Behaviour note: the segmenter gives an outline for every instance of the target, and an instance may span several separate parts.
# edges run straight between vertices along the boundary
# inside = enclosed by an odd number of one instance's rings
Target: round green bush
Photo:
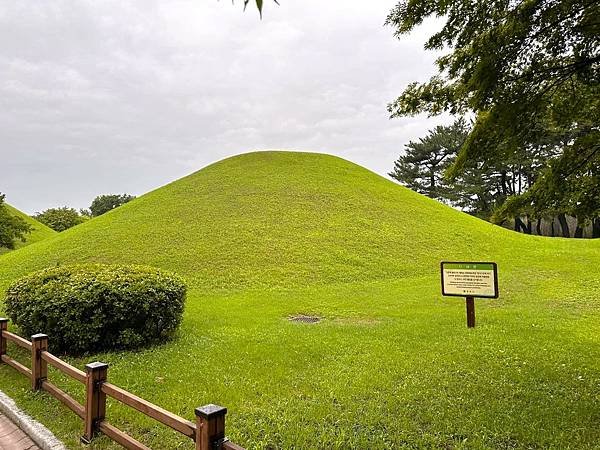
[[[180,277],[152,267],[91,264],[55,267],[32,273],[16,281],[8,288],[5,303],[7,314],[26,337],[40,332],[49,335],[50,350],[54,352],[77,354],[94,351],[117,349],[130,349],[162,342],[171,337],[181,323],[186,293],[185,284]]]

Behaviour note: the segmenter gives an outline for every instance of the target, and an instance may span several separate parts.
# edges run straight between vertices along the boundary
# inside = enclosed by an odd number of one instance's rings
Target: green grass
[[[32,227],[32,231],[25,235],[25,242],[17,240],[15,244],[16,249],[32,244],[53,236],[58,233],[55,231],[26,214],[7,204],[4,204],[10,213],[14,216],[20,217]],[[0,250],[0,255],[8,252],[12,250],[1,247]]]
[[[227,432],[232,440],[249,448],[599,448],[600,394],[600,242],[523,236],[475,219],[404,189],[352,163],[328,155],[264,152],[224,160],[59,235],[0,257],[0,291],[14,278],[35,269],[59,263],[90,261],[151,264],[178,272],[188,280],[190,291],[182,328],[176,340],[144,351],[95,355],[71,361],[79,366],[96,359],[110,363],[110,381],[191,420],[194,408],[210,402],[228,406]],[[469,331],[465,326],[464,300],[440,297],[438,276],[440,259],[493,260],[499,263],[501,297],[497,300],[476,300],[478,327]],[[30,393],[26,380],[7,367],[0,367],[0,388],[51,429],[71,448],[77,448],[82,423],[46,394]],[[110,403],[108,418],[153,448],[193,448],[191,443],[136,413]],[[286,317],[300,313],[323,316],[320,324],[291,323]],[[82,388],[57,376],[61,385],[80,397]],[[116,448],[103,437],[90,446],[94,449]]]

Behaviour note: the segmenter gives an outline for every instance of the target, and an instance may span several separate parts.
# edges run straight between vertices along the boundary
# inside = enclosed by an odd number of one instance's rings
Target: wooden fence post
[[[7,342],[5,338],[3,337],[2,332],[7,330],[8,323],[8,319],[4,318],[0,318],[0,364],[2,363],[1,358],[1,356],[6,354],[7,350]]]
[[[222,450],[222,445],[225,440],[225,416],[228,410],[224,407],[211,404],[195,409],[196,418],[196,450]]]
[[[32,360],[31,366],[32,374],[31,383],[32,381],[32,390],[36,391],[41,389],[42,382],[47,379],[47,362],[41,359],[42,352],[48,350],[48,336],[44,334],[36,334],[31,336],[32,346],[31,354]]]
[[[107,379],[108,364],[97,362],[86,364],[86,394],[84,435],[80,438],[82,443],[89,444],[98,430],[99,423],[104,420],[106,411],[106,396],[101,390],[102,385]]]

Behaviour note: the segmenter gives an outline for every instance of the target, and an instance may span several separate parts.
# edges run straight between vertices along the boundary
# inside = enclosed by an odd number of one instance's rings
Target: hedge
[[[185,283],[180,277],[152,267],[90,264],[50,268],[30,274],[16,281],[8,288],[5,301],[6,313],[24,335],[29,336],[40,332],[49,335],[50,350],[54,352],[76,354],[104,350],[137,348],[165,341],[174,334],[182,320],[186,291]]]

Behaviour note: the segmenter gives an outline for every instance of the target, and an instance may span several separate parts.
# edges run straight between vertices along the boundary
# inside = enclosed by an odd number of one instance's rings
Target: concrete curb
[[[6,416],[36,443],[42,450],[67,450],[67,448],[44,426],[27,415],[18,408],[13,400],[0,391],[0,412]]]

